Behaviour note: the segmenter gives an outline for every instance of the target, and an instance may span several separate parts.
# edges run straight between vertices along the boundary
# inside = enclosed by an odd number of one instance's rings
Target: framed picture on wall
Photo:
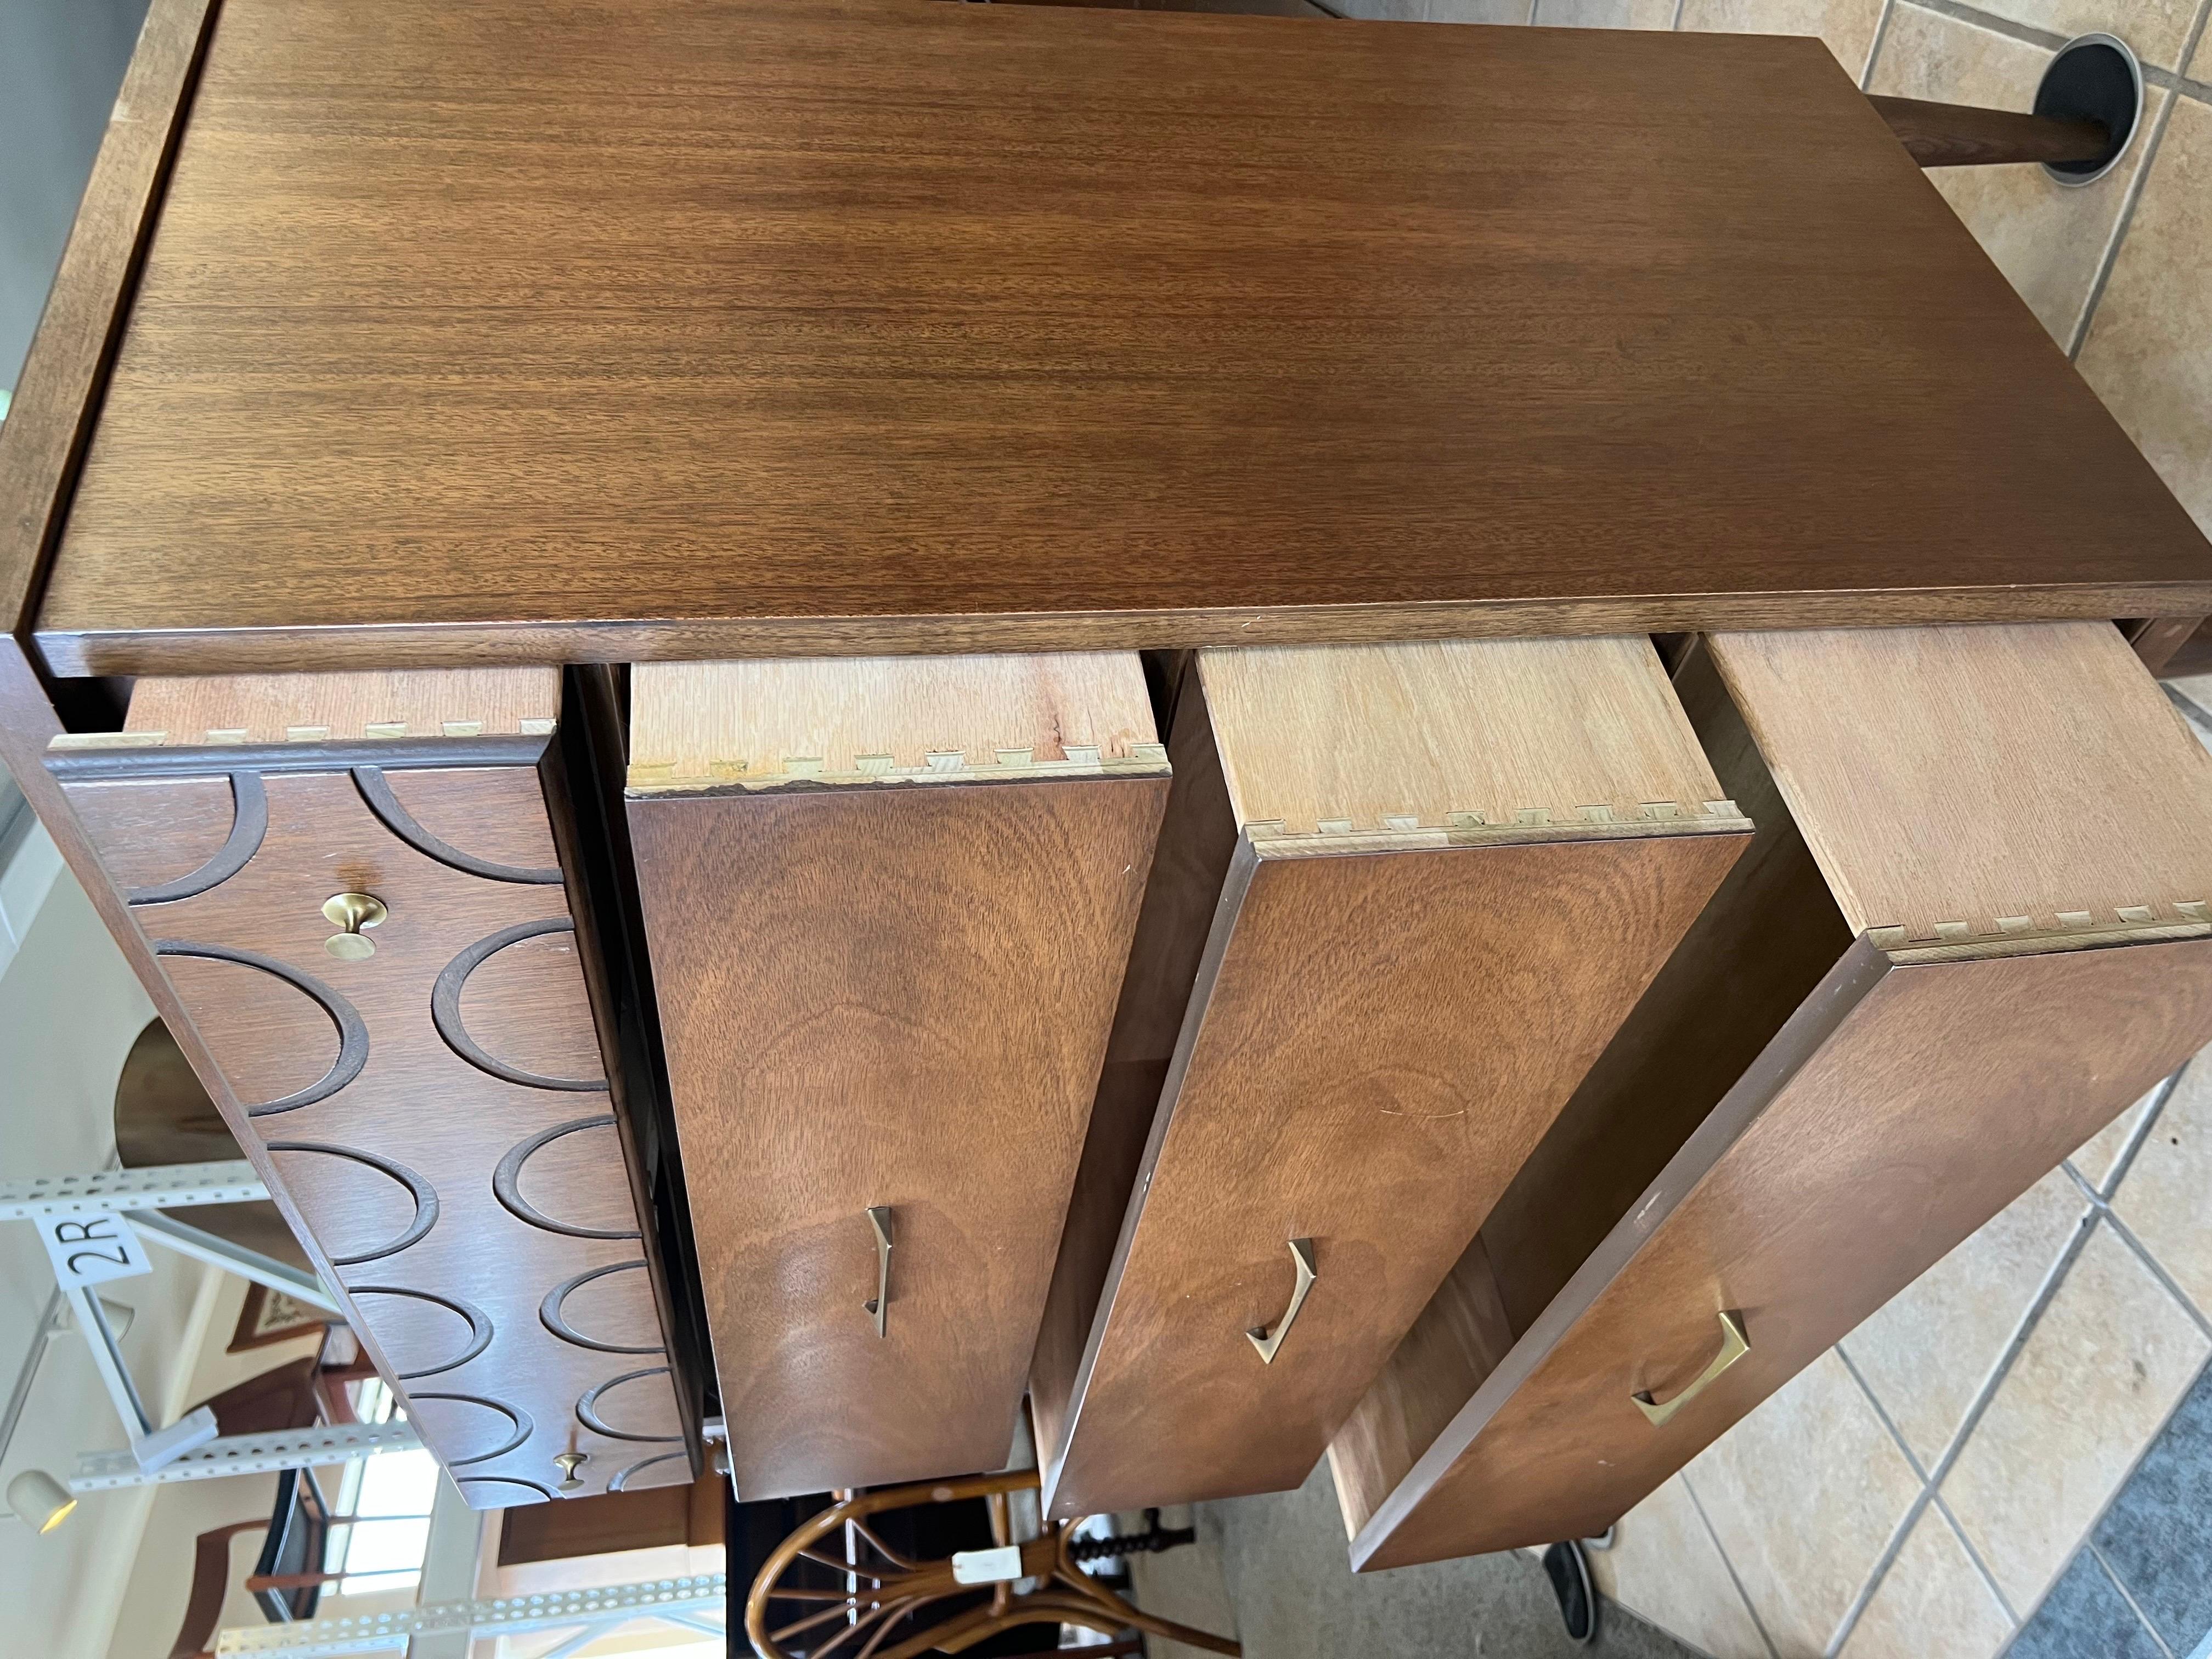
[[[249,1285],[240,1317],[226,1351],[234,1353],[319,1332],[331,1317],[325,1310],[257,1283]]]

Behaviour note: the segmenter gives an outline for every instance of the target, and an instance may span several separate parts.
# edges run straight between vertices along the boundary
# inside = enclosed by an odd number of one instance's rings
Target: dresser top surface
[[[39,646],[60,673],[1175,645],[2179,613],[2212,609],[2212,550],[1822,46],[1804,40],[1399,25],[869,0],[657,0],[647,24],[631,4],[225,0],[38,617]]]

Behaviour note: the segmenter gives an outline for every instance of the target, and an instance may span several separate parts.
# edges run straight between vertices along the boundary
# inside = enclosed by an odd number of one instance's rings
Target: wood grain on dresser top
[[[1158,646],[2187,611],[2212,610],[2212,550],[1832,58],[1805,40],[1496,29],[852,0],[680,0],[571,6],[225,0],[38,619],[39,645],[58,672]],[[1586,142],[1531,149],[1528,131],[1564,124]]]
[[[750,1498],[963,1473],[1004,1463],[1166,792],[1167,766],[1133,656],[994,660],[948,658],[638,668],[633,680],[631,829],[737,1490]],[[877,1294],[873,1206],[888,1206],[893,1239],[882,1337],[865,1304]]]
[[[592,1492],[689,1480],[691,1470],[540,775],[534,760],[558,721],[558,673],[530,669],[392,678],[327,676],[247,684],[139,682],[124,734],[58,747],[50,760],[244,1112],[247,1129],[374,1356],[470,1502],[489,1507],[545,1499],[561,1490],[556,1454],[582,1452],[579,1490]],[[342,890],[368,891],[388,906],[365,961],[332,958],[323,900]]]
[[[1213,901],[1148,907],[1116,1029],[1127,1081],[1103,1090],[1079,1193],[1033,1372],[1050,1511],[1068,1515],[1296,1486],[1607,1037],[1740,851],[1748,828],[1719,794],[1646,639],[1202,652],[1179,701],[1171,750],[1180,763],[1160,863],[1215,878]],[[1245,1335],[1279,1320],[1292,1290],[1289,1240],[1313,1239],[1319,1279],[1273,1364],[1263,1364]],[[1192,752],[1210,743],[1218,757],[1216,784]]]
[[[1844,1333],[1972,1231],[2212,1035],[2212,947],[2200,894],[2212,884],[2212,766],[2113,629],[2055,626],[1712,638],[1685,664],[1679,683],[1707,753],[1761,826],[1755,842],[1330,1449],[1358,1566],[1390,1566],[1600,1531]],[[1647,1424],[1628,1396],[1672,1397],[1713,1357],[1720,1310],[1742,1315],[1752,1351],[1669,1424]]]

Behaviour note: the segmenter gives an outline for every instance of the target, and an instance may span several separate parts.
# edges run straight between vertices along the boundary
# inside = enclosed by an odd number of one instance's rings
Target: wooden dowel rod
[[[2102,160],[2110,144],[2110,136],[2103,123],[2084,119],[2070,119],[1871,94],[1869,100],[1913,158],[1922,167],[2008,163],[2083,163]]]

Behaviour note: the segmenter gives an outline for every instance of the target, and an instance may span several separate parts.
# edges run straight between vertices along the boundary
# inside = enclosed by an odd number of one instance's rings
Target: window
[[[388,1452],[353,1459],[343,1467],[325,1555],[324,1571],[343,1575],[330,1589],[335,1595],[361,1595],[411,1589],[417,1584],[427,1547],[430,1513],[441,1471],[430,1451],[421,1449],[403,1452]],[[388,1421],[398,1415],[389,1389],[378,1379],[356,1384],[356,1414],[362,1422]]]

